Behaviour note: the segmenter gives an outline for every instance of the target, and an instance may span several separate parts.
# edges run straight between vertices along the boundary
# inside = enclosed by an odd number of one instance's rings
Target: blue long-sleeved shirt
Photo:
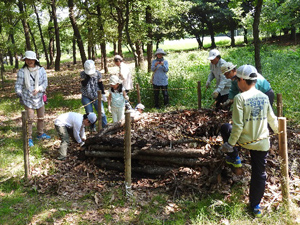
[[[168,61],[167,60],[163,60],[163,64],[157,64],[159,65],[155,66],[155,63],[162,60],[154,59],[152,62],[151,69],[154,73],[153,78],[153,84],[159,86],[164,86],[168,85],[168,78],[167,73],[169,69]]]

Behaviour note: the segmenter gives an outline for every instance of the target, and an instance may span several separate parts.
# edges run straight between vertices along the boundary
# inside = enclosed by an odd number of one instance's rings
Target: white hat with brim
[[[92,60],[86,60],[84,64],[84,72],[88,75],[90,75],[95,74],[96,70],[94,61]]]
[[[224,74],[228,72],[229,72],[235,68],[236,68],[237,65],[232,64],[234,63],[229,62],[225,62],[221,67],[221,71],[223,75]]]
[[[25,55],[22,60],[25,61],[25,59],[36,60],[38,63],[39,61],[36,57],[36,53],[32,51],[27,51],[26,50]]]
[[[144,110],[145,108],[146,107],[142,104],[141,103],[137,104],[137,105],[135,109],[139,109]]]
[[[236,77],[237,76],[239,78],[243,78],[245,80],[257,80],[257,72],[258,73],[256,68],[254,66],[250,65],[243,65],[241,66],[237,69]],[[256,76],[254,77],[250,77],[251,74],[254,74],[252,73],[256,74]]]
[[[97,121],[97,117],[95,113],[91,113],[91,111],[87,116],[88,119],[91,124],[93,124]]]
[[[155,53],[155,56],[158,54],[166,55],[166,51],[165,53],[164,50],[160,48],[158,48]]]
[[[109,83],[110,85],[114,85],[122,83],[122,82],[119,78],[118,76],[114,75],[113,74],[110,78]]]
[[[216,49],[212,49],[211,51],[210,49],[208,60],[213,60],[218,56],[220,55],[220,52]]]

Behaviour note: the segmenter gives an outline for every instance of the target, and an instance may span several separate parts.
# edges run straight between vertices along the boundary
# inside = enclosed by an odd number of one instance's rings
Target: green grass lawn
[[[52,72],[49,78],[54,85],[53,92],[48,93],[49,97],[49,103],[46,107],[46,114],[51,117],[46,120],[46,129],[53,139],[50,144],[39,142],[30,150],[30,160],[33,178],[30,182],[24,180],[24,173],[20,115],[22,109],[14,94],[14,75],[5,75],[6,89],[1,91],[0,110],[0,224],[14,225],[21,224],[184,224],[297,224],[296,215],[299,208],[293,206],[290,214],[282,207],[272,207],[261,220],[253,219],[251,213],[247,211],[247,203],[244,196],[248,187],[241,183],[237,183],[233,186],[229,197],[224,200],[224,195],[218,194],[204,196],[198,193],[194,193],[176,198],[153,187],[140,190],[136,190],[132,199],[126,198],[123,185],[107,185],[98,196],[100,203],[95,203],[95,193],[88,193],[76,199],[50,191],[41,194],[35,178],[55,174],[58,168],[49,155],[56,150],[52,148],[57,137],[53,124],[53,119],[62,112],[73,111],[84,113],[80,99],[80,90],[76,88],[80,67],[66,73],[66,67],[60,72]],[[202,107],[209,108],[213,102],[211,95],[213,91],[214,82],[208,90],[204,92],[204,87],[209,71],[208,50],[197,50],[197,43],[175,44],[171,42],[167,42],[159,46],[169,53],[165,58],[169,61],[169,81],[170,107],[161,109],[160,112],[173,110],[197,108],[197,81],[201,82],[203,90],[202,97]],[[261,53],[262,65],[262,75],[269,80],[274,92],[283,94],[283,111],[290,127],[297,128],[300,120],[300,90],[297,83],[300,77],[300,69],[299,65],[300,51],[299,46],[263,45]],[[223,47],[218,48],[223,58],[240,66],[244,64],[254,64],[254,48],[250,46],[231,48],[226,40],[216,44]],[[140,71],[135,74],[134,82],[140,85],[142,102],[146,107],[146,111],[153,112],[153,92],[149,83],[150,74]],[[130,96],[131,102],[136,103],[136,92],[131,92]],[[63,76],[65,81],[65,86],[59,86]],[[68,90],[68,86],[72,87],[72,93]],[[110,123],[112,118],[107,114]],[[276,113],[276,103],[273,109]],[[108,170],[101,173],[109,173]]]

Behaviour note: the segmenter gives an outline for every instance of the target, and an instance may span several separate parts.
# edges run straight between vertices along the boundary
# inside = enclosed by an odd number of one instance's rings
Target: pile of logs
[[[154,174],[161,174],[172,169],[182,166],[196,167],[216,163],[223,159],[222,153],[218,150],[223,138],[218,136],[220,127],[224,122],[228,122],[232,116],[226,111],[216,112],[210,109],[203,109],[199,110],[186,110],[163,113],[145,113],[138,117],[132,118],[131,129],[132,171]],[[91,157],[96,157],[98,165],[111,169],[124,170],[123,160],[124,156],[124,127],[125,121],[121,121],[109,125],[94,136],[86,140],[86,146],[85,155]]]

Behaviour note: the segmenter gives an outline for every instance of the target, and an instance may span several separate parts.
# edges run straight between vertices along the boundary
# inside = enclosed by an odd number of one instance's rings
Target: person
[[[67,156],[67,149],[70,141],[70,137],[78,143],[79,143],[81,147],[85,144],[86,137],[85,132],[85,127],[91,126],[92,125],[96,123],[97,119],[97,117],[95,113],[90,112],[86,114],[83,115],[79,113],[73,112],[70,112],[59,115],[54,122],[55,126],[55,128],[61,140],[61,144],[60,146],[58,160],[65,160]]]
[[[102,122],[102,128],[104,128],[107,124],[107,120],[104,109],[103,102],[103,101],[107,101],[102,80],[102,76],[100,72],[95,68],[95,64],[93,60],[86,60],[84,64],[84,71],[80,72],[81,82],[81,89],[82,97],[81,101],[84,106],[85,110],[86,113],[93,112],[93,105],[98,114],[98,90],[101,90],[102,96],[101,106]],[[95,131],[95,124],[90,128]],[[95,101],[92,103],[90,102]]]
[[[45,69],[40,65],[39,61],[36,57],[36,53],[32,51],[26,51],[23,59],[22,60],[26,62],[23,67],[18,71],[17,75],[17,79],[15,85],[15,91],[21,102],[24,106],[28,114],[29,119],[28,124],[28,143],[29,147],[34,146],[32,135],[32,124],[34,117],[34,113],[36,109],[38,119],[37,122],[37,133],[38,131],[37,139],[50,139],[51,137],[44,132],[44,120],[45,108],[43,98],[45,92],[48,85],[47,75]]]
[[[217,49],[211,49],[209,53],[208,60],[212,61],[211,62],[210,65],[210,72],[208,76],[206,84],[206,88],[209,88],[210,84],[213,79],[216,79],[216,85],[215,89],[212,94],[213,98],[217,101],[215,103],[216,109],[220,109],[220,104],[224,102],[228,99],[228,95],[231,84],[231,81],[224,76],[221,71],[221,66],[226,62],[225,60],[221,58],[220,53]]]
[[[233,102],[233,98],[240,92],[236,78],[236,65],[235,65],[231,62],[226,62],[221,66],[221,70],[227,79],[231,79],[231,85],[227,101],[221,104],[223,108],[228,107],[230,107]],[[273,106],[274,98],[274,92],[269,82],[260,74],[259,74],[254,66],[249,65],[249,69],[251,68],[253,73],[257,73],[257,80],[255,85],[256,89],[260,90],[268,96],[271,106]]]
[[[132,109],[130,110],[131,116],[131,117],[135,118],[136,116],[136,118],[140,116],[143,112],[145,108],[145,106],[143,104],[139,103],[138,103],[135,108],[136,109]]]
[[[162,93],[164,101],[164,105],[167,106],[169,103],[169,98],[167,88],[168,90],[168,78],[167,73],[169,69],[168,61],[164,59],[163,55],[167,55],[166,54],[163,49],[160,48],[159,47],[155,53],[156,59],[153,60],[151,66],[151,71],[153,71],[152,77],[150,81],[153,85],[154,93],[154,103],[156,108],[158,109],[160,108],[159,103],[159,93],[161,89]]]
[[[112,86],[109,90],[108,103],[108,109],[111,114],[112,114],[113,122],[117,122],[123,119],[124,119],[125,115],[124,116],[125,108],[125,100],[129,100],[129,98],[126,93],[121,80],[116,75],[112,75],[110,78],[110,82],[108,83]]]
[[[233,125],[226,123],[222,125],[220,130],[224,143],[220,149],[227,153],[226,159],[226,163],[236,167],[240,167],[242,166],[240,158],[238,155],[239,147],[236,146],[237,142],[242,147],[250,151],[252,172],[251,171],[250,191],[249,196],[250,206],[253,212],[256,217],[261,217],[260,204],[265,189],[266,179],[266,158],[270,147],[268,123],[276,134],[278,131],[278,123],[277,118],[274,114],[267,95],[256,89],[255,86],[258,77],[258,73],[254,72],[252,66],[248,65],[243,65],[237,69],[236,73],[238,86],[241,92],[234,97],[232,119]]]
[[[133,85],[132,76],[129,68],[128,65],[123,62],[123,58],[119,55],[115,55],[114,60],[115,66],[116,64],[119,68],[119,77],[122,81],[122,84],[125,89],[126,93],[128,93],[132,88],[133,90]]]

